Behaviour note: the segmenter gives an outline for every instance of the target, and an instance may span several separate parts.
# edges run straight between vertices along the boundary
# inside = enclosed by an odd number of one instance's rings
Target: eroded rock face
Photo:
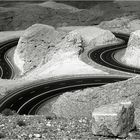
[[[109,30],[113,32],[128,34],[129,34],[137,30],[140,30],[140,21],[138,17],[134,15],[132,16],[126,16],[114,19],[110,21],[104,21],[102,22],[98,25],[100,28]]]
[[[137,30],[140,30],[140,20],[139,19],[135,19],[135,20],[130,21],[127,26],[128,26],[128,27],[131,33],[132,32],[133,32]]]
[[[22,74],[31,71],[37,67],[39,67],[40,68],[35,71],[34,70],[34,74],[31,73],[32,77],[39,76],[40,74],[41,78],[44,74],[50,76],[50,75],[54,76],[55,75],[59,76],[60,73],[60,75],[71,74],[87,74],[102,73],[102,71],[94,68],[92,67],[80,60],[80,56],[84,51],[84,49],[90,45],[93,49],[95,46],[109,44],[113,43],[117,43],[118,41],[113,34],[109,31],[94,27],[90,26],[89,27],[79,28],[72,31],[68,33],[67,31],[58,31],[53,28],[53,27],[46,25],[39,24],[35,24],[27,29],[23,35],[20,39],[14,56],[15,63],[18,65],[22,72]],[[104,75],[107,72],[103,72]],[[69,68],[73,67],[73,69]]]
[[[44,2],[40,4],[39,5],[43,7],[48,7],[54,9],[63,9],[68,10],[72,12],[76,12],[81,11],[75,7],[61,3],[59,3],[52,1],[46,1],[48,2]]]
[[[81,36],[83,39],[86,46],[93,44],[91,45],[93,46],[104,45],[106,44],[118,42],[118,40],[116,38],[110,31],[101,29],[101,28],[89,26],[90,27],[85,27],[77,29],[72,31],[72,33],[75,33],[81,35]]]
[[[128,46],[126,49],[125,53],[121,60],[123,60],[121,61],[130,66],[131,66],[135,67],[140,68],[140,30],[138,30],[132,33],[131,34],[129,39]]]
[[[62,40],[63,36],[60,32],[58,32],[51,26],[39,24],[36,24],[28,28],[20,38],[17,48],[15,51],[14,58],[15,63],[17,64],[22,71],[22,73],[28,72],[29,71],[39,66],[40,65],[42,65],[47,62],[52,58],[51,51],[55,52],[58,49],[54,46]]]
[[[59,116],[67,118],[78,117],[91,117],[91,113],[94,109],[106,104],[115,103],[119,101],[125,100],[129,100],[133,102],[137,111],[136,112],[136,120],[138,120],[140,115],[137,114],[139,114],[140,104],[140,98],[139,94],[140,88],[140,77],[137,77],[124,81],[111,84],[109,84],[99,87],[87,88],[82,90],[78,90],[71,92],[67,92],[60,96],[53,105],[52,108],[52,112]]]
[[[104,136],[117,137],[127,137],[128,133],[134,128],[134,112],[135,110],[133,105],[131,101],[125,101],[114,104],[110,104],[103,106],[100,107],[95,109],[94,110],[92,114],[92,131],[94,135]]]

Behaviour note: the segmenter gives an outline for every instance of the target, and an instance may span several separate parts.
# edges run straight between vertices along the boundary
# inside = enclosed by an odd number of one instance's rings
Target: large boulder
[[[57,29],[58,31],[69,32],[72,34],[77,34],[81,36],[86,46],[93,45],[91,46],[105,45],[113,43],[116,43],[120,41],[108,30],[105,30],[95,26],[70,26],[68,27],[62,27]]]
[[[140,98],[139,94],[140,88],[140,77],[136,77],[125,81],[117,82],[118,83],[109,84],[99,87],[85,88],[87,89],[72,91],[74,92],[67,92],[60,96],[52,106],[52,112],[59,116],[67,118],[78,117],[87,117],[91,118],[92,111],[96,108],[101,107],[99,106],[105,105],[111,103],[115,103],[124,100],[129,100],[133,102],[136,109],[136,120],[140,120],[139,119],[140,113],[138,113],[140,108]]]
[[[124,101],[115,104],[111,104],[105,105],[95,109],[94,110],[92,114],[92,131],[94,135],[104,136],[117,137],[127,137],[129,132],[133,129],[134,129],[135,124],[134,121],[134,112],[135,110],[133,104],[132,105],[131,101]]]
[[[139,19],[135,19],[135,20],[130,21],[127,26],[128,26],[128,27],[131,33],[132,32],[133,32],[137,30],[140,30],[140,20]]]
[[[62,3],[58,3],[53,1],[49,1],[45,2],[38,4],[43,7],[48,7],[54,9],[62,9],[69,10],[71,12],[76,12],[80,11],[78,8],[68,5]]]
[[[22,36],[21,36],[14,54],[14,60],[18,67],[21,69],[22,73],[25,73],[39,66],[40,65],[42,65],[48,61],[52,58],[51,51],[53,51],[53,54],[56,50],[55,45],[61,41],[63,36],[64,35],[59,32],[58,32],[51,26],[40,24],[36,24],[30,27],[26,30],[25,31]]]
[[[138,30],[132,33],[131,34],[129,39],[128,46],[126,49],[125,53],[121,60],[122,60],[122,62],[130,66],[131,66],[135,67],[140,68],[140,30]]]
[[[47,51],[46,56],[44,60],[44,65],[41,67],[39,67],[32,72],[30,76],[33,77],[49,77],[69,75],[86,74],[107,74],[107,73],[94,67],[87,64],[80,59],[81,58],[81,54],[84,52],[85,48],[89,48],[88,47],[91,41],[92,43],[92,45],[90,45],[93,48],[97,46],[95,45],[101,45],[113,43],[117,43],[118,41],[113,34],[109,31],[104,30],[99,28],[93,27],[90,26],[90,27],[79,28],[68,33],[67,31],[60,32],[64,33],[63,32],[67,33],[67,34],[62,41],[52,47],[50,47],[51,51],[46,47],[45,47]],[[53,40],[55,38],[54,36]]]
[[[116,18],[110,21],[105,21],[101,22],[98,26],[101,28],[109,30],[113,32],[123,33],[125,34],[129,34],[137,30],[140,30],[140,21],[138,17],[136,16],[123,16],[125,17]]]

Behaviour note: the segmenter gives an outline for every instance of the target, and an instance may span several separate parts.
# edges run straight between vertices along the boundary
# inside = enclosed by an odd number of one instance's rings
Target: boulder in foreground
[[[134,112],[135,110],[133,105],[131,101],[126,101],[122,102],[114,104],[110,104],[103,106],[100,107],[95,109],[94,110],[92,114],[93,121],[92,124],[92,131],[94,135],[108,136],[113,137],[127,137],[128,133],[134,128]]]

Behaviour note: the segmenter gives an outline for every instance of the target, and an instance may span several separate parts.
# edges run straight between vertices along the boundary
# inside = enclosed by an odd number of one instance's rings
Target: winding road
[[[101,65],[103,65],[110,68],[122,71],[131,73],[135,73],[140,74],[140,69],[128,66],[118,62],[114,57],[115,53],[119,50],[123,49],[127,47],[127,43],[129,38],[129,36],[124,34],[116,34],[115,32],[115,36],[119,38],[124,40],[124,43],[123,43],[119,45],[115,45],[99,49],[95,50],[91,50],[88,54],[88,55],[92,60]]]
[[[84,75],[80,77],[73,77],[65,79],[53,80],[49,82],[48,81],[44,82],[37,82],[37,83],[20,88],[8,94],[3,98],[0,101],[0,111],[2,111],[6,108],[9,108],[16,111],[17,113],[22,114],[35,114],[38,109],[42,103],[50,99],[63,93],[63,92],[90,87],[94,87],[103,85],[109,83],[125,80],[131,77],[111,76],[84,76]],[[88,56],[94,61],[102,65],[112,68],[124,71],[131,72],[139,73],[140,71],[140,70],[136,69],[135,70],[130,67],[120,64],[116,61],[113,59],[112,55],[115,51],[126,47],[126,44],[128,40],[128,36],[120,34],[116,34],[116,36],[126,41],[124,43],[120,45],[114,45],[107,47],[95,50],[90,51]],[[18,41],[18,39],[14,39],[0,44],[0,73],[2,78],[5,79],[13,78],[14,76],[14,72],[13,67],[7,59],[5,55],[8,50],[16,45]]]
[[[6,56],[7,53],[6,52],[13,47],[15,47],[17,45],[18,41],[17,37],[16,39],[9,40],[2,43],[0,43],[0,77],[3,79],[12,79],[14,76],[14,70],[13,66],[9,60]]]

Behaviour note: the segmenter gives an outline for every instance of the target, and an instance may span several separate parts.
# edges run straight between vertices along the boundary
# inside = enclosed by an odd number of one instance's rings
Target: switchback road
[[[0,111],[2,111],[6,108],[9,108],[16,111],[20,114],[35,114],[35,113],[38,108],[43,102],[61,94],[64,92],[79,89],[90,87],[94,87],[103,85],[109,83],[125,80],[131,77],[111,76],[84,76],[84,75],[80,77],[74,77],[48,82],[42,82],[31,85],[29,85],[23,88],[18,89],[10,93],[0,100]],[[125,71],[130,72],[134,72],[133,68],[128,68],[128,67],[118,63],[115,60],[115,63],[112,55],[116,50],[121,49],[126,47],[127,39],[128,41],[128,36],[123,36],[125,35],[118,34],[117,36],[122,39],[126,42],[120,45],[114,45],[107,47],[95,50],[91,50],[89,53],[89,57],[94,61],[100,64],[108,67]],[[5,55],[6,51],[17,44],[18,39],[14,39],[16,40],[8,41],[0,45],[0,61],[1,73],[1,77],[5,79],[6,78],[8,79],[13,77],[14,73],[13,69],[10,63],[7,63]],[[139,70],[135,71],[135,72],[139,73]]]

